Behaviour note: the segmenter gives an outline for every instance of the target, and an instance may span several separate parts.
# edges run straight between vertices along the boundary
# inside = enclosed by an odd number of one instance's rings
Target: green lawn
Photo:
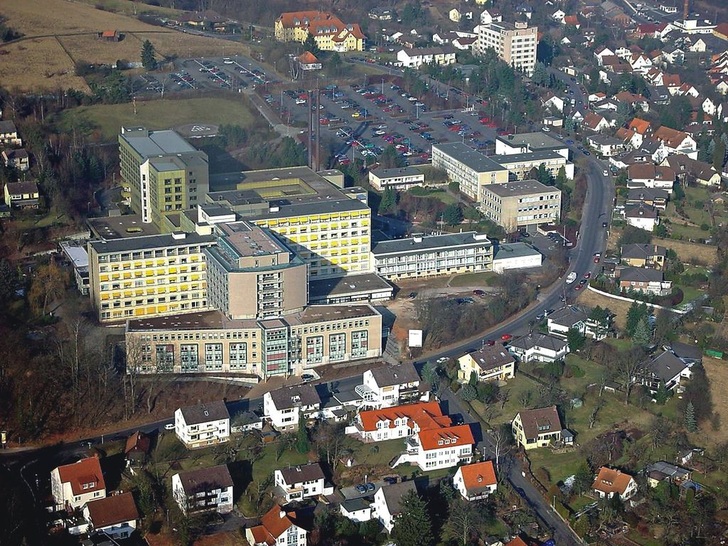
[[[408,190],[408,191],[412,196],[419,197],[431,197],[435,198],[439,200],[445,204],[450,204],[458,202],[457,198],[452,195],[448,192],[444,190],[440,189],[430,189],[419,187]]]
[[[588,385],[598,383],[601,379],[604,372],[604,367],[591,361],[587,361],[577,354],[569,354],[566,358],[566,364],[572,368],[573,376],[569,378],[562,377],[560,383],[562,387],[576,396],[580,396],[585,393]]]
[[[99,131],[104,141],[115,140],[122,125],[142,125],[150,129],[166,129],[190,123],[233,124],[245,127],[252,125],[257,120],[247,103],[247,99],[195,98],[195,99],[143,101],[136,102],[136,116],[134,112],[134,105],[130,103],[123,104],[84,106],[66,111],[61,116],[57,124],[60,130],[69,132],[75,128],[90,132]]]
[[[501,424],[511,422],[515,416],[523,407],[521,400],[523,394],[529,391],[531,392],[531,405],[534,402],[538,395],[540,384],[523,375],[519,375],[516,371],[516,377],[508,381],[507,385],[500,388],[508,392],[508,399],[502,410],[500,403],[485,405],[481,402],[476,400],[471,403],[473,409],[479,414],[482,419],[492,427]]]
[[[490,286],[494,278],[498,277],[498,274],[491,272],[484,272],[480,273],[472,273],[457,275],[453,277],[449,284],[454,287],[465,287]]]

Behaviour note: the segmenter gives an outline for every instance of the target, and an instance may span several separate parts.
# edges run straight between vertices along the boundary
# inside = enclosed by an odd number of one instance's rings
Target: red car
[[[584,274],[584,279],[590,279],[591,277],[591,272],[588,272]]]
[[[504,334],[501,336],[501,340],[503,341],[507,341],[511,340],[513,336],[510,334]]]
[[[593,261],[595,262],[593,263],[598,263],[600,262],[600,258],[599,256],[595,256]]]
[[[485,345],[489,346],[493,346],[495,345],[495,341],[491,339],[489,339],[485,341]]]
[[[581,284],[577,285],[576,285],[574,289],[577,291],[580,291],[581,290],[583,285],[579,285]]]

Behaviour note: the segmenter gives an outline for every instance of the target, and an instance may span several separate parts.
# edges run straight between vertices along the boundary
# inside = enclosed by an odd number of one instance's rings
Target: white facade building
[[[70,464],[57,467],[51,471],[51,491],[56,506],[60,509],[72,510],[80,508],[88,502],[106,497],[105,482],[98,457],[89,457]]]
[[[492,461],[481,461],[483,462],[473,463],[459,467],[453,478],[453,486],[461,495],[465,500],[470,501],[483,499],[497,490],[497,481],[494,466]]]
[[[329,495],[333,494],[333,486],[326,487],[325,476],[320,464],[318,463],[311,463],[304,465],[300,465],[284,469],[276,469],[274,472],[274,485],[279,488],[286,503],[297,501],[302,501],[309,498],[315,498],[321,495]]]
[[[263,401],[264,416],[276,430],[292,430],[297,428],[300,419],[308,419],[315,418],[320,414],[321,400],[314,386],[310,384],[302,384],[294,386],[281,388],[264,394]]]
[[[205,447],[222,443],[229,441],[230,435],[230,417],[223,400],[210,403],[180,408],[175,411],[175,432],[180,441],[189,449]]]
[[[187,515],[194,513],[213,511],[222,514],[231,512],[233,508],[233,481],[226,464],[213,467],[202,468],[172,475],[172,490],[173,496],[183,513]]]

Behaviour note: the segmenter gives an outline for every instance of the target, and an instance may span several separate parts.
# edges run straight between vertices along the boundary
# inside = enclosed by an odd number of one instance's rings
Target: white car
[[[572,272],[567,276],[566,281],[566,283],[569,284],[573,283],[576,279],[577,278],[577,274],[576,272]]]
[[[164,429],[168,431],[174,430],[175,428],[175,424],[173,423],[168,423],[164,425]]]

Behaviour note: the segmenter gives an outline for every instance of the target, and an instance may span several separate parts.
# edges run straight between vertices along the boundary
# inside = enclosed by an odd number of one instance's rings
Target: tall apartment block
[[[152,131],[142,127],[122,127],[118,140],[120,149],[120,168],[124,189],[130,194],[132,210],[141,215],[142,222],[155,224],[160,230],[164,230],[164,216],[171,214],[178,214],[182,211],[194,208],[204,202],[204,196],[209,190],[208,158],[205,153],[197,150],[172,130]]]
[[[497,53],[498,57],[515,69],[524,73],[530,77],[533,73],[536,61],[538,37],[538,27],[528,27],[527,22],[506,23],[492,17],[485,11],[478,29],[478,38],[476,44],[476,51],[482,54],[488,49],[492,49]]]

